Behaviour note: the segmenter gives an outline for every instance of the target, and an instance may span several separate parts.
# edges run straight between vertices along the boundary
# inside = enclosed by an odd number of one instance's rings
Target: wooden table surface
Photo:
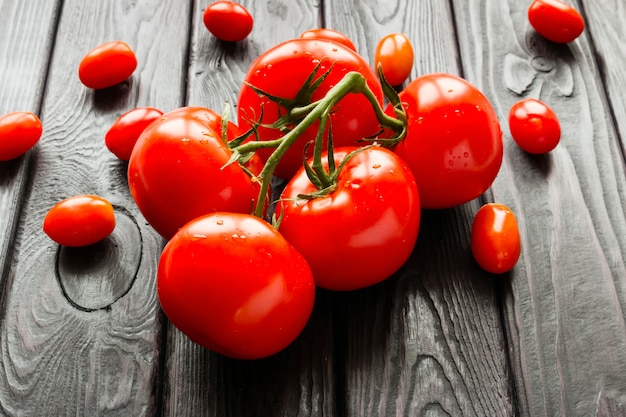
[[[39,144],[24,157],[0,164],[0,415],[17,416],[626,416],[626,178],[624,161],[626,130],[626,2],[622,0],[571,0],[588,25],[582,36],[568,46],[549,43],[531,29],[525,15],[531,0],[242,0],[257,20],[249,39],[233,45],[219,42],[201,24],[207,1],[107,0],[0,0],[0,114],[17,110],[33,111],[41,117],[45,132]],[[164,319],[155,292],[155,270],[163,240],[148,226],[130,196],[126,180],[126,165],[107,151],[102,137],[121,113],[138,106],[152,106],[168,111],[184,105],[200,105],[221,111],[224,101],[234,103],[248,65],[265,49],[319,25],[347,33],[370,63],[378,38],[390,32],[403,32],[412,40],[416,54],[413,75],[440,71],[460,75],[481,89],[493,104],[504,128],[505,156],[499,176],[485,196],[454,209],[425,211],[415,253],[400,272],[378,286],[348,293],[318,292],[313,316],[302,335],[285,351],[264,360],[240,361],[224,358],[195,345]],[[110,200],[117,208],[118,226],[109,240],[84,250],[57,247],[42,231],[43,216],[60,198],[92,192]],[[508,204],[517,214],[524,249],[512,273],[495,277],[476,267],[469,249],[469,229],[474,212],[487,200]],[[505,120],[511,105],[525,96],[543,99],[557,112],[563,128],[561,144],[547,156],[530,156],[514,145]],[[102,42],[115,39],[127,41],[136,52],[140,64],[131,79],[113,90],[96,92],[81,85],[76,66],[85,53]]]

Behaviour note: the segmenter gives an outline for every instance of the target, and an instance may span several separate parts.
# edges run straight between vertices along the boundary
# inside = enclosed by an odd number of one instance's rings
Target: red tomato
[[[43,230],[52,240],[61,245],[75,247],[89,245],[98,242],[110,235],[114,230],[116,223],[113,206],[106,199],[93,195],[78,195],[60,201],[49,210],[44,219]]]
[[[349,159],[338,175],[337,188],[326,196],[310,200],[303,200],[297,195],[313,193],[316,189],[302,168],[288,183],[277,206],[277,217],[283,216],[279,229],[281,233],[305,258],[311,267],[317,286],[332,290],[352,290],[369,286],[382,281],[389,277],[401,267],[411,254],[418,235],[420,215],[419,196],[414,178],[408,166],[394,153],[381,147],[366,148]],[[345,158],[347,153],[357,148],[337,148],[334,153],[337,163]]]
[[[203,214],[219,211],[250,213],[259,192],[259,185],[236,163],[225,166],[232,154],[221,138],[221,116],[208,108],[186,107],[167,113],[144,130],[133,149],[128,168],[128,178],[131,194],[146,219],[158,233],[167,239],[171,238],[185,223]],[[229,139],[241,131],[229,121]],[[261,163],[257,158],[253,158],[252,164]],[[254,165],[253,171],[256,175],[259,169]]]
[[[491,273],[503,273],[512,269],[518,260],[521,251],[520,236],[517,221],[514,214],[505,204],[488,203],[479,209],[474,218],[471,231],[471,247],[474,258],[481,267]]]
[[[14,159],[22,155],[32,148],[39,140],[42,134],[43,129],[40,120],[34,113],[22,111],[8,113],[0,116],[0,161],[6,161]]]
[[[119,41],[112,41],[101,44],[89,52],[81,61],[79,67],[79,77],[82,83],[86,86],[93,89],[101,89],[113,86],[122,82],[129,78],[137,67],[137,60],[133,51],[127,43]]]
[[[225,41],[234,42],[243,40],[249,35],[253,27],[253,18],[249,11],[242,5],[238,3],[230,1],[218,1],[209,5],[205,10],[203,16],[204,23],[209,32],[219,39]]]
[[[155,108],[149,107],[142,107],[130,110],[119,117],[109,129],[105,136],[105,143],[108,149],[118,158],[125,161],[129,160],[134,146],[137,140],[145,128],[154,121],[161,117],[163,112]]]
[[[531,25],[540,35],[554,42],[561,43],[567,43],[576,39],[583,31],[585,26],[584,21],[579,12],[570,5],[560,0],[534,0],[528,10],[528,18]]]
[[[160,303],[169,320],[193,341],[217,353],[239,359],[254,359],[272,355],[285,348],[301,333],[311,314],[315,296],[315,287],[311,271],[303,257],[269,224],[254,216],[231,213],[214,213],[196,219],[185,225],[165,246],[159,262],[157,277],[157,286]]]
[[[511,134],[514,140],[520,148],[529,153],[536,154],[543,154],[549,152],[556,147],[560,140],[561,132],[559,121],[555,113],[548,105],[537,99],[529,98],[517,102],[510,108],[508,121]]]
[[[298,37],[308,39],[323,39],[332,41],[340,43],[352,50],[356,52],[356,47],[352,41],[344,34],[338,31],[326,28],[319,28],[315,29],[311,29],[304,32]]]
[[[410,166],[417,181],[422,207],[430,209],[448,208],[465,203],[479,196],[488,189],[499,172],[503,155],[502,134],[496,113],[486,97],[474,86],[465,80],[453,75],[441,73],[434,73],[421,76],[413,80],[399,95],[407,114],[408,122],[408,132],[406,138],[392,149]],[[388,107],[388,113],[393,114],[392,110]]]
[[[311,97],[303,98],[299,106],[305,105],[320,99],[350,71],[358,71],[366,78],[367,83],[381,103],[383,99],[382,88],[375,73],[363,58],[343,45],[327,40],[298,38],[281,43],[262,54],[252,64],[247,74],[238,99],[238,118],[240,127],[255,121],[262,115],[261,123],[271,124],[287,111],[265,96],[259,96],[248,84],[255,86],[270,95],[293,100],[306,80],[319,64],[319,76],[331,68],[330,72]],[[360,145],[361,139],[375,135],[380,129],[378,121],[371,105],[362,94],[349,94],[342,99],[331,113],[329,119],[332,126],[333,141],[336,146]],[[302,165],[303,153],[305,144],[315,139],[319,123],[315,123],[302,135],[281,160],[274,174],[285,179],[291,178]],[[283,131],[262,126],[258,128],[259,139],[263,141],[271,140],[284,136]],[[258,152],[262,159],[266,160],[273,150],[264,149]]]
[[[386,80],[390,85],[397,86],[402,85],[409,76],[413,67],[414,55],[414,51],[411,43],[405,34],[395,33],[384,36],[378,43],[375,52],[375,69],[381,64],[383,74]]]

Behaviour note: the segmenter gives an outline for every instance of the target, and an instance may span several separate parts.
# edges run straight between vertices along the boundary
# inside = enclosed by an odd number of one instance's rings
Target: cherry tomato
[[[209,109],[196,107],[185,107],[167,113],[144,130],[133,149],[128,168],[128,178],[130,191],[141,212],[154,229],[167,239],[171,238],[181,226],[198,216],[217,211],[226,211],[250,213],[259,192],[259,187],[237,162],[226,166],[232,154],[221,138],[221,116]],[[258,158],[253,157],[250,165],[254,174],[258,174],[261,164]],[[228,135],[230,140],[241,131],[229,121]]]
[[[503,155],[503,145],[501,129],[496,113],[486,97],[474,86],[465,80],[451,74],[435,73],[421,76],[411,81],[399,95],[408,117],[408,132],[406,138],[392,149],[411,167],[417,181],[422,207],[430,209],[448,208],[465,203],[479,196],[488,189],[499,172]],[[388,113],[394,113],[388,108]]]
[[[229,213],[214,213],[195,219],[182,227],[164,248],[159,263],[157,277],[157,289],[161,306],[170,321],[193,341],[219,354],[240,359],[254,359],[273,355],[288,346],[302,331],[311,314],[315,296],[315,287],[311,271],[303,257],[268,223],[252,215]]]
[[[409,76],[413,67],[414,55],[414,51],[411,43],[405,34],[394,33],[384,36],[378,43],[375,52],[375,69],[381,64],[383,74],[386,80],[390,85],[397,86],[402,85]]]
[[[92,244],[102,240],[112,233],[116,224],[114,210],[110,202],[101,197],[93,195],[78,195],[60,201],[49,210],[44,219],[43,230],[52,240],[61,245],[73,247],[84,246]]]
[[[511,134],[514,140],[520,148],[529,153],[536,154],[543,154],[549,152],[557,146],[560,140],[561,132],[559,121],[555,113],[548,105],[541,101],[533,98],[529,98],[517,102],[510,108],[508,121]]]
[[[40,139],[43,130],[42,125],[38,117],[33,112],[17,111],[4,114],[0,118],[0,161],[6,161],[14,159],[24,154],[34,146]]]
[[[332,290],[352,290],[369,286],[382,281],[389,277],[401,267],[411,254],[418,235],[420,216],[419,193],[413,176],[407,165],[395,153],[380,147],[368,147],[350,158],[340,172],[337,181],[337,188],[326,196],[309,200],[298,198],[299,194],[310,194],[316,190],[303,168],[288,182],[277,205],[277,217],[283,216],[278,230],[305,258],[311,267],[317,286]],[[334,153],[337,163],[345,158],[348,152],[357,148],[337,148]]]
[[[491,273],[503,273],[512,269],[518,260],[521,251],[520,236],[517,221],[514,214],[506,205],[493,203],[489,203],[482,206],[475,215],[472,225],[471,234],[471,247],[474,258],[481,267]]]
[[[86,54],[79,64],[79,77],[82,83],[86,86],[93,89],[101,89],[110,87],[120,83],[129,78],[137,67],[137,60],[135,54],[127,43],[120,41],[112,41],[101,44]]]
[[[319,76],[330,70],[329,73],[313,94],[297,104],[302,106],[320,99],[350,71],[358,71],[363,75],[376,98],[382,103],[383,98],[381,85],[375,73],[363,58],[350,49],[338,43],[322,39],[309,39],[297,38],[282,43],[261,54],[252,64],[247,74],[238,99],[238,118],[240,126],[260,121],[264,124],[271,124],[287,111],[266,96],[260,96],[248,85],[250,84],[270,95],[290,99],[294,99],[306,80],[319,64]],[[371,105],[362,94],[347,94],[337,105],[329,117],[332,130],[334,144],[338,146],[361,145],[361,139],[373,136],[379,132],[379,124]],[[277,176],[286,179],[291,178],[302,165],[304,148],[307,143],[315,139],[319,124],[315,123],[302,135],[281,160],[275,172]],[[259,140],[265,141],[283,137],[284,131],[262,126],[258,128]],[[257,152],[265,161],[273,150],[264,150]]]
[[[163,112],[155,108],[149,107],[142,107],[130,110],[119,117],[109,129],[105,136],[105,143],[108,149],[118,158],[125,161],[129,160],[134,146],[137,140],[145,128],[154,121],[161,117]]]
[[[300,36],[300,38],[309,39],[323,39],[332,41],[340,43],[352,50],[357,52],[356,47],[350,38],[349,38],[344,34],[338,31],[332,29],[324,28],[319,28],[315,29],[311,29],[304,32]]]
[[[251,33],[253,26],[253,18],[249,11],[242,5],[238,3],[230,1],[216,1],[208,6],[205,10],[203,16],[203,20],[206,27],[214,36],[223,41],[236,42],[244,39]]]
[[[561,43],[567,43],[576,39],[583,31],[585,26],[584,21],[579,12],[570,5],[560,0],[534,0],[528,10],[528,19],[532,27],[542,36],[554,42]]]

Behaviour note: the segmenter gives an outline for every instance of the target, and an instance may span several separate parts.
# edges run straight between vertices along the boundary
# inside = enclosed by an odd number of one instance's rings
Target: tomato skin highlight
[[[298,194],[310,194],[316,190],[302,168],[287,184],[277,205],[277,217],[283,216],[278,230],[304,257],[311,267],[317,287],[342,291],[364,288],[387,279],[404,264],[412,252],[418,235],[420,218],[419,195],[415,180],[408,166],[395,153],[380,147],[371,147],[363,150],[351,158],[341,170],[337,182],[337,189],[326,196],[309,200],[298,199]],[[338,148],[334,151],[337,165],[355,147]]]
[[[255,359],[273,355],[288,346],[303,330],[312,311],[315,295],[315,287],[311,271],[303,257],[268,223],[252,215],[229,213],[214,213],[195,219],[186,225],[166,244],[159,261],[157,277],[157,289],[160,303],[169,320],[193,341],[219,354],[240,359]]]
[[[310,39],[323,39],[333,41],[342,44],[352,50],[357,52],[356,47],[350,38],[346,35],[338,31],[332,29],[324,28],[317,28],[308,30],[300,34],[299,38]]]
[[[110,87],[118,84],[128,79],[137,67],[137,60],[133,51],[127,43],[120,41],[110,41],[102,44],[96,47],[86,54],[79,64],[78,74],[81,81],[86,87],[94,89],[101,89]]]
[[[8,161],[16,158],[24,154],[34,146],[40,140],[43,130],[42,123],[34,113],[23,111],[17,111],[4,114],[0,118],[0,161]]]
[[[525,151],[532,154],[544,154],[554,149],[560,141],[561,133],[560,123],[556,114],[548,105],[541,101],[533,98],[528,98],[517,102],[510,108],[508,120],[509,126],[512,137],[519,147]]]
[[[529,22],[534,29],[541,35],[547,39],[557,43],[569,43],[576,39],[583,31],[585,27],[584,21],[579,12],[570,5],[560,0],[534,0],[530,6],[527,13]]]
[[[414,51],[411,43],[405,34],[398,33],[394,33],[384,36],[378,43],[375,52],[375,69],[381,64],[383,74],[387,82],[393,86],[399,86],[403,84],[410,75],[413,67],[414,55]]]
[[[476,87],[460,77],[443,73],[434,73],[421,76],[411,81],[399,95],[408,119],[407,137],[392,149],[411,167],[418,185],[422,208],[433,209],[449,208],[468,202],[484,193],[491,186],[499,171],[503,156],[502,134],[496,112],[487,99]],[[394,114],[389,106],[386,113]]]
[[[145,128],[154,121],[158,119],[162,116],[163,112],[158,109],[150,107],[141,107],[130,110],[119,117],[108,130],[105,136],[105,145],[119,160],[129,161],[134,146],[137,140]]]
[[[308,39],[298,38],[286,41],[271,48],[259,56],[252,64],[246,76],[238,98],[238,123],[243,129],[250,125],[250,120],[259,121],[259,116],[263,115],[261,122],[268,125],[274,122],[287,111],[266,97],[260,97],[248,84],[255,86],[270,95],[290,99],[294,99],[305,81],[320,63],[318,77],[332,67],[328,75],[312,96],[310,103],[320,99],[350,71],[358,71],[366,78],[366,82],[382,105],[383,98],[382,87],[374,71],[364,59],[352,50],[338,43],[323,39]],[[361,94],[349,94],[338,102],[329,117],[335,146],[361,146],[361,139],[376,135],[380,129],[376,115],[369,101]],[[276,168],[275,175],[284,179],[290,179],[302,165],[305,144],[315,139],[319,123],[316,122],[291,146]],[[259,140],[264,141],[276,139],[285,135],[282,131],[261,126],[258,128]],[[266,161],[273,150],[262,149],[257,154]],[[311,156],[312,150],[306,155]]]
[[[216,1],[208,6],[203,13],[203,22],[208,31],[214,35],[218,39],[229,42],[236,42],[245,39],[252,31],[254,20],[249,11],[242,5],[238,3],[230,1]]]
[[[488,272],[499,274],[510,271],[518,261],[521,251],[520,234],[517,221],[514,214],[505,204],[489,203],[484,205],[479,209],[474,218],[471,231],[471,247],[474,258],[479,265]]]
[[[55,242],[64,246],[74,247],[90,245],[102,240],[112,233],[116,224],[114,209],[110,202],[101,197],[87,194],[70,197],[59,202],[50,209],[44,218],[43,227],[44,232]]]
[[[155,230],[168,240],[186,223],[196,217],[216,211],[229,211],[241,213],[250,213],[257,198],[260,187],[236,162],[225,167],[232,154],[221,139],[221,116],[212,110],[198,107],[185,107],[166,113],[144,130],[134,147],[129,161],[128,176],[130,192],[143,215]],[[229,139],[235,138],[241,130],[229,121],[228,126]],[[250,164],[254,175],[261,164],[258,158],[253,157]]]

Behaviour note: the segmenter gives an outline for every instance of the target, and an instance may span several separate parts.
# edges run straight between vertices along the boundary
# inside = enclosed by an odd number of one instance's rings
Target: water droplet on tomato
[[[467,158],[469,157],[469,153],[468,152],[464,152],[464,157]]]
[[[196,240],[206,239],[207,237],[207,235],[201,234],[195,234],[193,235],[192,236],[192,241],[198,241]]]
[[[381,167],[381,165],[379,164],[374,164],[373,167],[375,169],[377,169]]]
[[[218,225],[223,225],[224,223],[224,221],[222,220],[217,220],[216,223]]]
[[[190,138],[184,137],[180,140],[185,143],[186,143],[190,142]]]
[[[449,165],[452,166],[454,165],[454,161],[453,160],[449,160]]]

